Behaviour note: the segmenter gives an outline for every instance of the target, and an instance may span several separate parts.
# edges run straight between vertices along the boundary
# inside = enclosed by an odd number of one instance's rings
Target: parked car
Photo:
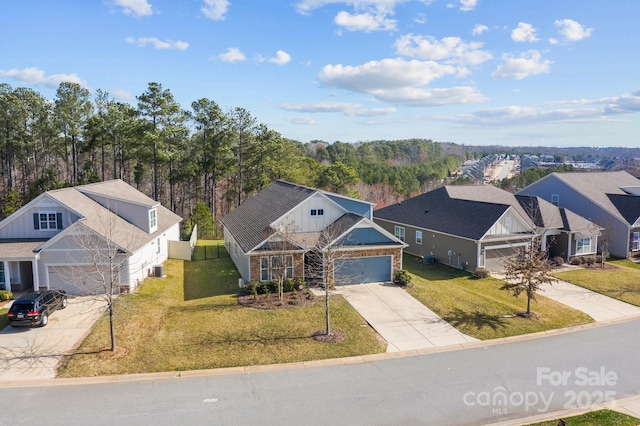
[[[30,292],[14,301],[7,314],[10,326],[30,326],[35,325],[40,327],[47,326],[49,319],[49,315],[56,310],[66,308],[67,304],[67,296],[65,292],[61,290],[47,290],[36,292]]]

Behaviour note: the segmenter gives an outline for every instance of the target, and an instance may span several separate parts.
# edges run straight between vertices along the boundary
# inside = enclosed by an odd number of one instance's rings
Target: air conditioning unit
[[[153,276],[156,277],[160,277],[160,278],[164,277],[164,269],[163,265],[155,265],[153,268]]]

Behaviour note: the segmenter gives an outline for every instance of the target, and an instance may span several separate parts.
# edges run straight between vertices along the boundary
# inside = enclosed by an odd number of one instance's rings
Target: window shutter
[[[57,229],[61,229],[63,228],[62,223],[62,214],[60,213],[56,213]]]
[[[33,213],[34,228],[35,230],[39,230],[40,229],[39,224],[39,217],[38,213]]]

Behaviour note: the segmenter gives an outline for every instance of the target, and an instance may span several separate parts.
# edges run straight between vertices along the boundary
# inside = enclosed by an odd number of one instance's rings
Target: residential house
[[[375,222],[408,244],[406,252],[451,266],[472,271],[482,268],[492,271],[499,271],[503,269],[505,259],[515,254],[519,247],[530,245],[535,233],[535,226],[525,211],[512,194],[490,185],[479,186],[445,186],[375,211]]]
[[[559,207],[567,208],[595,223],[604,230],[599,240],[608,246],[608,251],[611,255],[619,257],[635,257],[640,255],[640,183],[637,178],[624,171],[616,172],[591,172],[551,173],[523,189],[517,194],[537,196]]]
[[[103,182],[45,192],[28,203],[0,223],[0,287],[15,291],[57,288],[72,294],[89,294],[103,292],[107,278],[115,272],[116,289],[120,291],[131,291],[168,257],[168,241],[179,240],[179,226],[181,218],[121,180]]]
[[[276,181],[246,201],[222,219],[225,245],[243,280],[247,281],[267,281],[272,279],[284,269],[286,278],[302,277],[309,281],[319,278],[328,278],[337,284],[392,281],[393,271],[402,267],[402,250],[405,244],[372,221],[373,204],[352,198],[282,181]],[[315,259],[321,259],[320,267],[315,263]]]

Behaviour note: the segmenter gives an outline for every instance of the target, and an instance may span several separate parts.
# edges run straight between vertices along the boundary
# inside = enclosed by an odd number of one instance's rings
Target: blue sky
[[[364,0],[360,1],[320,0],[28,0],[3,2],[0,15],[0,81],[16,87],[31,87],[51,99],[61,81],[74,81],[93,91],[100,88],[116,99],[136,103],[136,99],[153,80],[170,90],[183,108],[188,109],[192,101],[204,97],[214,100],[226,111],[239,106],[248,110],[259,122],[291,139],[353,142],[382,139],[427,138],[470,145],[541,146],[639,146],[640,112],[640,25],[640,0],[561,0]]]

